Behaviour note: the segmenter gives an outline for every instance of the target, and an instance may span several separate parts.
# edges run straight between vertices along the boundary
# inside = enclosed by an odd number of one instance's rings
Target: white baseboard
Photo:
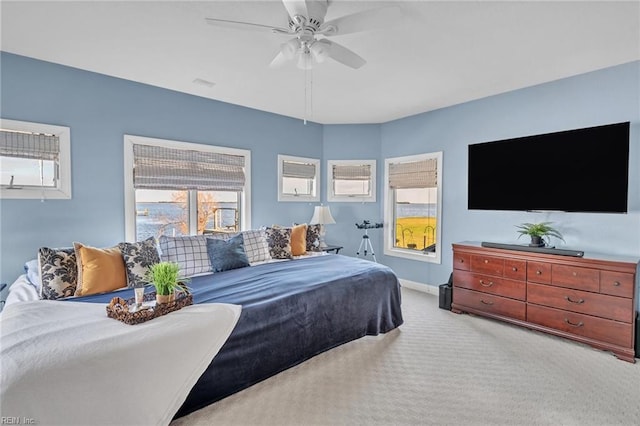
[[[439,287],[431,285],[425,283],[421,283],[404,279],[399,279],[400,283],[404,287],[434,295],[439,295]]]

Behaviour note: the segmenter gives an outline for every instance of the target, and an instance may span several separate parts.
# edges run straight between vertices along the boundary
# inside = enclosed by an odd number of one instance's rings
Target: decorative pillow
[[[278,228],[268,227],[265,231],[269,248],[270,254],[273,259],[292,259],[291,246],[291,228]]]
[[[112,291],[127,286],[127,277],[123,258],[119,247],[103,248],[105,249],[86,246],[77,242],[73,242],[77,260],[78,274],[77,284],[75,295],[80,296],[100,293]]]
[[[55,248],[41,247],[38,251],[38,260],[40,272],[40,280],[42,284],[40,295],[41,299],[57,299],[74,295],[77,284],[77,262],[74,248]]]
[[[33,259],[25,263],[24,270],[27,276],[27,280],[34,286],[38,294],[40,294],[42,285],[40,279],[40,270],[39,263],[37,259]]]
[[[160,256],[162,261],[166,261],[178,263],[180,267],[180,277],[188,277],[197,274],[211,272],[212,270],[207,251],[207,239],[206,235],[187,236],[169,237],[164,235],[159,238]]]
[[[207,249],[212,268],[214,272],[222,272],[228,270],[236,269],[250,266],[247,256],[244,249],[243,236],[239,234],[227,240],[217,239],[207,239]]]
[[[307,224],[300,224],[292,227],[291,238],[291,253],[293,256],[297,256],[306,254],[306,242]]]
[[[315,252],[320,251],[320,236],[321,224],[316,224],[307,226],[306,241],[306,250]]]
[[[268,260],[271,259],[269,248],[264,230],[248,230],[242,232],[245,252],[250,263]]]
[[[214,238],[212,239],[228,240],[233,237],[239,234],[237,233],[219,232],[215,231],[214,232],[208,233],[204,235],[205,237],[209,239]]]
[[[150,266],[160,262],[160,258],[158,252],[155,240],[152,236],[146,240],[134,243],[123,242],[118,245],[122,255],[126,270],[127,278],[127,287],[143,286],[147,284],[146,277]]]

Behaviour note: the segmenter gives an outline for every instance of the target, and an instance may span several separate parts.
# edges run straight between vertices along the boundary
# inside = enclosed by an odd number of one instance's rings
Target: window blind
[[[333,165],[332,169],[333,179],[336,180],[350,180],[357,181],[370,180],[371,176],[371,165],[367,164],[361,165]]]
[[[244,156],[203,151],[190,150],[134,144],[134,188],[139,189],[147,189],[221,191],[243,191],[245,182],[244,166],[245,162]]]
[[[420,188],[430,188],[437,187],[437,160],[433,158],[419,161],[398,163],[389,163],[389,187],[393,189]]]
[[[282,176],[292,178],[299,178],[313,180],[316,176],[316,168],[314,164],[294,162],[284,160],[282,168]]]
[[[59,161],[60,146],[59,137],[55,135],[30,133],[28,132],[20,132],[8,130],[0,130],[0,155],[3,156],[40,160]]]

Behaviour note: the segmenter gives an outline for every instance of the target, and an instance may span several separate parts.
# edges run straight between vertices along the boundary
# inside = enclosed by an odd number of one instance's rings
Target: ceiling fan
[[[340,44],[318,36],[330,37],[370,30],[388,26],[398,22],[402,15],[400,8],[396,6],[386,6],[346,15],[326,22],[324,21],[330,1],[326,0],[282,0],[288,15],[288,22],[289,28],[283,28],[262,24],[209,18],[205,18],[208,23],[215,26],[269,32],[274,34],[294,37],[281,44],[279,52],[271,62],[269,67],[277,67],[290,60],[297,60],[297,66],[302,69],[311,69],[314,65],[321,63],[330,58],[354,69],[361,67],[367,62],[356,53]]]

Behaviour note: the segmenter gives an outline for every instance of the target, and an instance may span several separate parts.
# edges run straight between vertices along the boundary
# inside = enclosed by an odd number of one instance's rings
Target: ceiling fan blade
[[[269,65],[269,68],[278,68],[284,65],[285,63],[289,61],[281,51],[274,57],[274,58]]]
[[[307,17],[308,15],[307,5],[305,0],[282,0],[285,8],[290,17],[293,18],[296,16],[302,16]]]
[[[401,22],[403,15],[401,8],[398,6],[387,6],[368,10],[344,16],[325,22],[321,27],[319,33],[329,36],[341,35],[389,27],[397,24]]]
[[[328,56],[336,61],[355,69],[359,68],[366,64],[366,60],[365,60],[354,52],[347,48],[337,43],[324,39],[320,41],[324,44],[328,45]]]
[[[226,20],[211,18],[205,18],[206,22],[211,25],[219,27],[229,28],[239,30],[250,30],[255,31],[276,33],[289,35],[294,34],[288,29],[259,24],[245,22]]]

